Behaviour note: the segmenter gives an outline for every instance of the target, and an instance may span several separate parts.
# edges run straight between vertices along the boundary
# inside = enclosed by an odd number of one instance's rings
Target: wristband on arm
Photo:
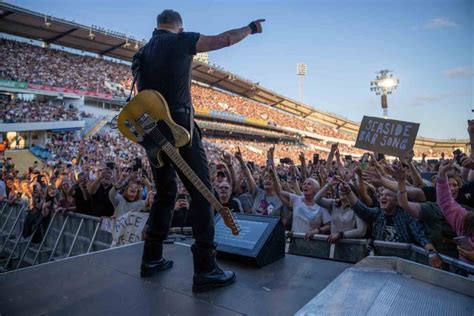
[[[257,33],[257,23],[256,25],[255,21],[253,21],[247,26],[249,26],[251,30],[251,34],[253,34]]]

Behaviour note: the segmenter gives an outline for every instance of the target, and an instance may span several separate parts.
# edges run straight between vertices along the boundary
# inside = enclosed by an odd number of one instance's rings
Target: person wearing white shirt
[[[329,234],[331,217],[326,209],[316,204],[315,197],[320,188],[318,181],[312,178],[309,178],[304,181],[302,188],[302,195],[296,195],[283,190],[275,170],[273,166],[271,169],[276,192],[280,197],[283,203],[293,208],[293,215],[292,232],[305,233],[305,239],[311,239],[316,234]]]

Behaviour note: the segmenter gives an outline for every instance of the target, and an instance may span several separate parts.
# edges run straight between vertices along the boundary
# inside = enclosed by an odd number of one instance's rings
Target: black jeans
[[[214,246],[214,219],[210,204],[194,187],[165,154],[163,154],[164,165],[157,169],[153,165],[157,165],[157,160],[150,151],[147,151],[148,157],[152,163],[151,166],[156,186],[157,192],[152,205],[148,222],[147,241],[154,243],[162,243],[166,238],[168,234],[173,214],[177,193],[177,174],[179,176],[190,195],[192,200],[190,206],[190,214],[194,238],[196,247],[206,249],[212,249]],[[192,143],[180,148],[179,152],[183,158],[197,175],[210,190],[212,190],[207,159],[201,139],[201,130],[194,124],[193,138]]]

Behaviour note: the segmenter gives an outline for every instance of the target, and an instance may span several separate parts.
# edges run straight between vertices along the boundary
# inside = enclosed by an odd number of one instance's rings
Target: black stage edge
[[[237,281],[232,286],[194,295],[191,290],[193,269],[191,252],[188,245],[181,243],[165,245],[164,257],[175,260],[174,268],[147,279],[140,279],[139,268],[142,250],[142,243],[103,251],[11,272],[0,274],[0,315],[7,315],[213,315],[290,315],[296,312],[321,291],[351,264],[290,255],[261,269],[226,260],[219,261],[222,268],[231,269],[237,273]]]

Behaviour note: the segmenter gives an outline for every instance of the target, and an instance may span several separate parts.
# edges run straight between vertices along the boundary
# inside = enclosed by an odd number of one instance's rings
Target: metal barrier
[[[368,256],[392,256],[405,259],[426,265],[428,265],[428,255],[424,248],[411,244],[380,241],[373,241],[365,239],[343,239],[334,244],[328,244],[326,235],[316,235],[310,240],[304,240],[305,234],[299,233],[287,232],[287,236],[290,241],[288,251],[289,254],[299,255],[355,263]],[[463,275],[474,275],[474,266],[454,258],[440,254],[440,257],[444,264],[446,270]]]
[[[100,230],[101,218],[80,214],[53,214],[45,230],[42,225],[38,225],[31,235],[27,238],[22,237],[23,225],[27,213],[24,205],[9,205],[5,202],[0,202],[0,266],[5,270],[10,270],[73,256],[110,248],[112,241],[112,235],[107,232]],[[358,262],[368,256],[393,256],[428,265],[428,258],[425,249],[412,244],[398,243],[360,239],[343,239],[334,244],[328,244],[326,235],[316,235],[310,240],[304,240],[304,233],[286,232],[289,239],[288,253],[293,254],[354,263]],[[448,256],[440,255],[446,270],[464,275],[474,274],[474,266]],[[170,228],[170,234],[191,235],[192,231],[191,227]],[[33,236],[41,229],[42,238],[39,244],[33,243]]]
[[[56,214],[52,215],[47,225],[43,223],[38,225],[33,231],[31,235],[25,238],[22,235],[25,219],[27,214],[26,207],[22,205],[7,205],[7,203],[0,203],[0,263],[1,271],[6,271],[87,253],[110,248],[112,240],[111,234],[100,230],[101,220],[100,218],[79,214],[68,214],[64,215]],[[36,234],[41,234],[41,241],[35,244],[33,240]]]

